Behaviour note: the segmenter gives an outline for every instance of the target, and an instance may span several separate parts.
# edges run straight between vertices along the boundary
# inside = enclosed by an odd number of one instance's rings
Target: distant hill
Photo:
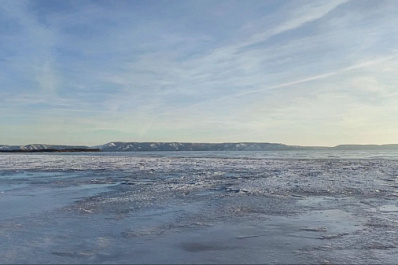
[[[239,143],[192,143],[170,142],[113,142],[100,146],[96,146],[103,151],[108,152],[135,151],[245,151],[286,150],[300,150],[304,148],[299,146],[290,146],[282,144],[276,143],[249,143],[245,142]]]
[[[120,152],[159,151],[272,151],[295,150],[368,150],[372,151],[383,150],[398,150],[398,144],[378,145],[340,145],[333,147],[299,146],[295,146],[278,143],[261,143],[249,142],[227,143],[200,143],[166,142],[112,142],[105,144],[91,147],[85,146],[52,145],[40,144],[34,144],[18,146],[14,145],[0,145],[0,152],[83,152],[94,152],[98,151],[109,152]]]
[[[398,150],[398,144],[388,144],[384,145],[339,145],[331,148],[341,150]]]
[[[100,149],[94,149],[87,146],[77,146],[57,145],[35,144],[31,144],[29,145],[15,146],[4,145],[0,145],[0,152],[62,152],[60,151],[67,152],[74,152],[93,151],[100,151]]]
[[[263,143],[249,142],[227,143],[204,143],[170,142],[111,142],[106,144],[93,147],[101,149],[104,152],[117,152],[132,151],[136,152],[143,151],[271,151],[294,150],[398,150],[398,144],[380,145],[340,145],[333,147],[303,146],[295,146],[278,143]]]

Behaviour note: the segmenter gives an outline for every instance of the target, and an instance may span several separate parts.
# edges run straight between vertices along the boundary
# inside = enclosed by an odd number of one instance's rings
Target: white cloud
[[[282,33],[287,31],[296,29],[302,26],[307,23],[315,21],[323,17],[336,8],[351,0],[336,0],[332,1],[328,0],[323,0],[319,1],[293,1],[289,3],[289,6],[286,6],[284,11],[283,17],[287,17],[281,22],[276,24],[269,27],[263,32],[258,33],[249,38],[249,40],[243,42],[237,45],[238,48],[254,44],[259,42],[263,42],[271,37]],[[271,22],[267,19],[266,19],[262,24]],[[274,16],[280,19],[280,16],[276,15]]]

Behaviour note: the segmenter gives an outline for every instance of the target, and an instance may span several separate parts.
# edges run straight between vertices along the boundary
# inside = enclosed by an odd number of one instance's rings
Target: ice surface
[[[0,263],[295,263],[395,263],[398,258],[398,215],[398,167],[395,159],[355,159],[346,157],[315,159],[310,155],[305,159],[291,158],[272,158],[243,154],[210,154],[192,155],[188,153],[124,154],[104,154],[14,154],[0,155]]]

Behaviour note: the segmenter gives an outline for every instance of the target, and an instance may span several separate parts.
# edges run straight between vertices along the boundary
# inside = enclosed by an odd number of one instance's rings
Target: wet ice
[[[4,263],[316,263],[327,261],[333,263],[388,263],[397,259],[398,231],[396,193],[398,169],[395,159],[310,158],[300,159],[293,157],[281,158],[252,156],[245,154],[236,155],[188,154],[108,154],[39,155],[0,155],[0,255]]]

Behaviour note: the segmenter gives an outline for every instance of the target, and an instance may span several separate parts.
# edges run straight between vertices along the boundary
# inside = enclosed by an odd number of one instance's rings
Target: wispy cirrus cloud
[[[7,128],[0,136],[6,139],[28,118],[38,124],[31,127],[51,128],[52,133],[59,134],[59,142],[68,128],[71,133],[68,139],[86,144],[117,140],[208,141],[272,141],[294,144],[338,144],[366,123],[377,123],[376,118],[385,122],[386,133],[376,132],[373,137],[362,135],[358,140],[378,143],[392,139],[394,122],[381,119],[376,113],[388,112],[389,117],[398,113],[394,105],[398,100],[395,91],[398,35],[396,14],[398,6],[394,1],[255,1],[250,4],[238,1],[202,1],[198,2],[156,1],[21,1],[0,1],[0,63],[1,107],[15,114],[0,114],[0,120]],[[22,134],[18,143],[35,142],[35,135],[26,140]],[[350,120],[359,126],[348,126]],[[73,128],[84,128],[84,134]],[[370,118],[360,117],[361,113]]]

